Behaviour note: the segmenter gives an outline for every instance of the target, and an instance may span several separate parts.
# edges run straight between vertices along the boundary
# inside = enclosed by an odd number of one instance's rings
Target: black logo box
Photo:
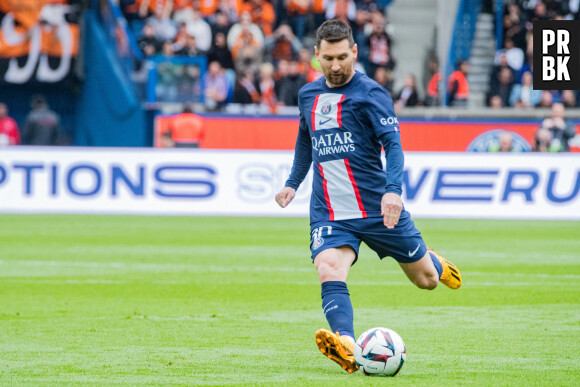
[[[549,20],[551,21],[535,20],[533,22],[533,87],[537,90],[580,90],[580,21]],[[568,30],[570,41],[568,44],[569,58],[567,65],[570,81],[560,80],[544,81],[542,78],[544,70],[543,67],[543,56],[553,56],[556,60],[556,66],[558,57],[557,48],[558,44],[557,39],[557,30]],[[556,42],[552,45],[548,47],[548,55],[543,54],[543,30],[553,30],[556,34]],[[568,56],[567,54],[560,54],[561,55]]]

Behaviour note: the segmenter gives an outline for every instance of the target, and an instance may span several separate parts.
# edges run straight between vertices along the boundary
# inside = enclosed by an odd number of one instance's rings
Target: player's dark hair
[[[354,41],[352,33],[350,26],[342,21],[335,19],[325,21],[318,29],[317,32],[317,48],[320,49],[321,42],[324,40],[330,43],[336,43],[346,39],[349,43],[349,47],[352,48],[354,45]]]

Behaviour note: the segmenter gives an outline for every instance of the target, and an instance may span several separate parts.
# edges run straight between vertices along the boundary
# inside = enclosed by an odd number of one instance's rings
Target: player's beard
[[[330,84],[336,87],[344,85],[352,74],[353,73],[353,69],[352,67],[348,70],[342,71],[338,73],[334,73],[330,71],[326,74],[325,75],[328,82]]]

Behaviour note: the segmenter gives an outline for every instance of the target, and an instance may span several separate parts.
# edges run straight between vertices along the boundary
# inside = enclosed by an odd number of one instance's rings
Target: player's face
[[[344,85],[351,79],[354,74],[354,62],[357,56],[357,46],[355,43],[351,49],[347,39],[338,42],[332,43],[322,40],[320,44],[320,49],[315,46],[315,54],[321,66],[322,71],[326,78],[327,84],[331,87],[336,87]]]

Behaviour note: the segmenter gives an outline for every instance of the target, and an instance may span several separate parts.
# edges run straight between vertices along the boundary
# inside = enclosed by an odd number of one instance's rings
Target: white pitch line
[[[49,267],[71,267],[94,268],[129,269],[130,270],[186,270],[206,272],[287,272],[311,272],[314,268],[306,267],[281,267],[251,266],[229,266],[182,264],[173,264],[169,263],[159,264],[148,264],[144,263],[134,264],[119,262],[86,262],[64,261],[0,261],[2,265],[28,266]]]

